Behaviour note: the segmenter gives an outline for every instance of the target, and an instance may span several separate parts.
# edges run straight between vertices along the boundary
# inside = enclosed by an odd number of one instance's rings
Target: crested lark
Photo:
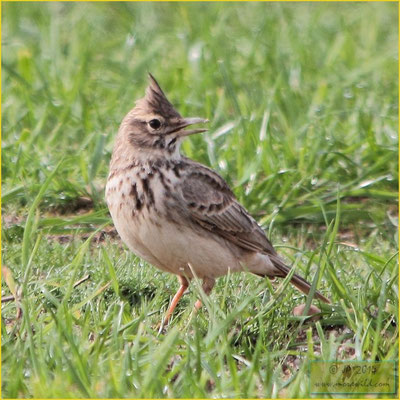
[[[145,97],[137,101],[135,106],[124,118],[119,129],[112,156],[106,190],[106,199],[115,226],[122,239],[131,251],[160,269],[177,275],[181,285],[173,299],[164,319],[166,323],[194,275],[203,280],[203,290],[208,295],[212,289],[216,278],[231,272],[248,271],[263,277],[285,277],[291,270],[281,259],[257,223],[237,200],[228,185],[214,170],[180,155],[180,142],[188,135],[206,131],[205,129],[184,129],[191,125],[208,122],[200,118],[183,118],[168,100],[152,75]],[[309,292],[310,284],[295,273],[290,281],[305,294]],[[314,296],[323,301],[329,303],[327,298],[317,291]],[[199,300],[195,307],[202,306]]]

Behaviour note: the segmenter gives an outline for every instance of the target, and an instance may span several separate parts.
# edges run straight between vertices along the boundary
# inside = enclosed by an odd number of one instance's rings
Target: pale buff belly
[[[228,247],[206,235],[200,235],[192,230],[183,226],[178,229],[176,224],[165,221],[157,221],[157,224],[146,216],[147,210],[133,222],[128,222],[130,210],[122,208],[118,216],[113,218],[116,229],[124,242],[130,250],[145,260],[162,270],[191,278],[193,274],[191,267],[198,278],[210,277],[214,278],[224,275],[230,270],[234,272],[242,270],[241,264]]]
[[[206,277],[215,278],[224,275],[229,271],[234,272],[243,270],[242,264],[229,245],[221,238],[214,238],[211,232],[196,230],[182,224],[172,222],[164,217],[165,211],[161,202],[156,201],[155,208],[159,211],[156,213],[152,207],[143,206],[141,210],[135,212],[135,201],[128,196],[132,182],[128,179],[120,186],[118,181],[108,183],[106,191],[107,203],[115,226],[121,238],[131,251],[151,264],[164,271],[191,278],[194,274],[201,279]],[[157,192],[157,181],[153,185],[155,199],[161,199],[163,194]],[[117,190],[110,190],[114,186]],[[138,187],[140,196],[140,187]]]

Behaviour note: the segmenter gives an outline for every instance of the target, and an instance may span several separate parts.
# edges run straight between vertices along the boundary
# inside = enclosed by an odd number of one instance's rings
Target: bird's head
[[[185,129],[194,124],[209,122],[205,119],[199,118],[184,118],[179,114],[168,100],[157,82],[153,76],[149,73],[149,86],[147,87],[145,97],[137,101],[135,106],[125,117],[121,125],[120,132],[127,138],[129,143],[137,150],[141,150],[148,154],[152,152],[169,156],[179,153],[179,149],[180,141],[185,137],[197,133],[204,132],[208,129]]]

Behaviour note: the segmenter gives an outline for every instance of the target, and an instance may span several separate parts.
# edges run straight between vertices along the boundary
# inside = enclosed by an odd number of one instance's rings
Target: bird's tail
[[[294,273],[291,279],[291,283],[304,293],[307,294],[309,293],[311,286],[305,279],[295,273]],[[282,277],[286,277],[290,271],[290,267],[287,266],[279,257],[280,256],[269,255],[269,257],[274,266],[282,273]],[[319,291],[315,291],[314,297],[324,302],[329,304],[331,303],[329,299],[322,295]]]

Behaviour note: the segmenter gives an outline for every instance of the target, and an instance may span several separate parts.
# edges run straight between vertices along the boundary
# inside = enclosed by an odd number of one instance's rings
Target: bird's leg
[[[208,295],[209,295],[215,284],[215,279],[207,277],[203,279],[203,283],[202,288],[205,294]],[[199,310],[202,306],[202,303],[200,299],[196,301],[195,306],[195,310]]]
[[[184,277],[182,276],[178,276],[178,278],[181,284],[180,288],[178,290],[173,298],[169,307],[161,324],[160,328],[160,332],[163,330],[164,326],[168,324],[169,319],[173,312],[180,299],[186,290],[188,288],[189,284],[188,280]]]

